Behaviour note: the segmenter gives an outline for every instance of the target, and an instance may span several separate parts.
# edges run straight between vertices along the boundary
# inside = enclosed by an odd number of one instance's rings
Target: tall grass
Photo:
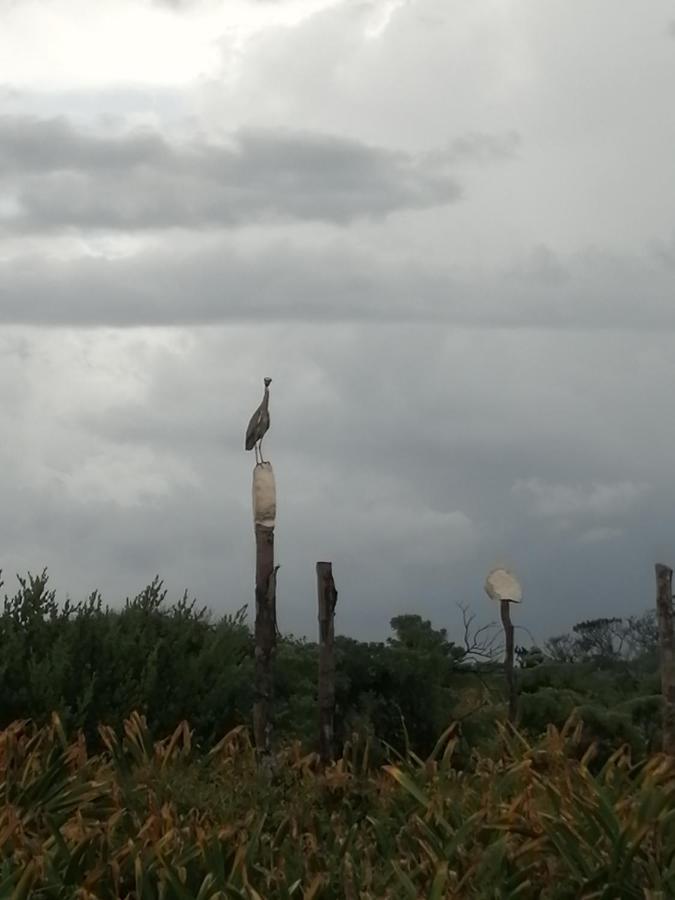
[[[553,900],[568,898],[675,898],[675,763],[660,754],[634,765],[627,747],[620,748],[602,767],[593,766],[593,747],[580,757],[581,725],[572,721],[532,744],[508,728],[499,731],[499,751],[488,757],[477,754],[461,769],[455,763],[453,729],[449,729],[426,760],[409,751],[376,770],[370,764],[368,743],[354,742],[335,765],[321,772],[315,754],[305,755],[295,743],[279,753],[272,775],[260,773],[246,729],[235,728],[206,755],[198,755],[185,722],[167,739],[153,743],[144,718],[134,713],[119,733],[101,726],[102,753],[91,755],[81,733],[69,738],[55,715],[50,726],[40,729],[26,721],[15,722],[0,734],[0,897],[202,900],[218,898],[463,898],[511,898]]]

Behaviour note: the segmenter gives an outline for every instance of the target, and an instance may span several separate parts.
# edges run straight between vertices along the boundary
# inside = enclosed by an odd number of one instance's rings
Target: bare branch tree
[[[522,625],[515,625],[514,628],[515,631],[524,631],[528,636],[532,642],[533,646],[539,647],[539,645],[537,641],[532,633],[526,626]]]
[[[457,607],[461,610],[464,631],[463,640],[465,656],[472,659],[486,661],[493,661],[503,653],[503,646],[500,642],[500,633],[495,622],[475,628],[473,624],[475,620],[475,615],[466,604],[457,603]]]

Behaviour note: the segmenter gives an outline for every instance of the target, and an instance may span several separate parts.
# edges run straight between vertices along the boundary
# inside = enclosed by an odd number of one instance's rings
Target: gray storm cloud
[[[17,116],[0,117],[0,185],[13,201],[15,213],[5,215],[5,227],[11,230],[74,227],[131,230],[149,228],[233,226],[260,221],[310,220],[345,224],[362,217],[380,218],[398,210],[425,208],[455,202],[461,194],[456,180],[431,161],[328,134],[244,128],[222,143],[176,142],[152,132],[105,136],[82,132],[63,119],[41,120]]]
[[[268,449],[278,481],[279,620],[283,631],[316,633],[314,561],[332,558],[340,597],[338,629],[359,637],[384,638],[391,616],[412,610],[457,633],[457,601],[469,603],[483,620],[495,614],[483,594],[484,574],[496,563],[515,568],[526,590],[517,618],[541,640],[584,617],[638,613],[653,603],[653,563],[675,555],[675,493],[672,482],[675,291],[675,182],[672,177],[673,117],[667,114],[675,72],[669,0],[638,3],[503,2],[418,0],[414,3],[278,1],[268,23],[262,1],[240,34],[230,4],[202,2],[101,3],[118,33],[147,27],[147,82],[129,84],[118,48],[85,46],[75,3],[53,0],[53,20],[35,3],[0,10],[0,52],[14,50],[0,124],[0,560],[8,588],[14,572],[49,565],[56,588],[77,598],[97,587],[113,605],[160,573],[175,596],[186,587],[219,613],[251,600],[254,559],[250,502],[251,457],[243,451],[243,431],[268,373],[274,377]],[[188,56],[171,79],[177,29],[184,29],[196,61],[191,81]]]
[[[543,328],[609,330],[634,329],[638,331],[675,328],[675,268],[669,262],[667,248],[630,259],[596,251],[563,259],[540,247],[515,267],[479,270],[418,263],[365,252],[349,243],[329,241],[320,247],[270,239],[253,255],[218,239],[207,246],[161,247],[110,259],[100,256],[52,261],[33,254],[0,261],[0,323],[83,327],[183,326],[246,322],[330,322],[433,323],[492,329]]]

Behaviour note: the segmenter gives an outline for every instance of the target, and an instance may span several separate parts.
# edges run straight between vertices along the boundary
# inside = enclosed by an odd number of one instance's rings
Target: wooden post
[[[334,757],[335,668],[334,645],[334,616],[337,599],[337,593],[333,579],[331,562],[316,562],[318,601],[319,635],[319,673],[318,688],[319,710],[319,753],[322,764],[326,764],[332,761]]]
[[[500,600],[501,616],[505,634],[505,672],[508,695],[508,716],[509,722],[514,723],[516,718],[516,691],[514,667],[514,629],[510,617],[510,601],[506,599]]]
[[[256,583],[255,587],[256,607],[255,632],[255,698],[253,715],[254,719],[254,735],[257,752],[267,756],[271,750],[271,739],[272,723],[271,719],[273,686],[272,669],[272,658],[276,644],[276,581],[274,563],[274,529],[257,524],[255,528],[256,542]]]
[[[659,634],[662,693],[663,701],[663,752],[675,756],[675,674],[673,616],[672,569],[662,564],[656,564],[657,602],[657,610]]]
[[[273,685],[273,658],[276,646],[277,628],[276,603],[276,576],[278,568],[274,563],[274,528],[276,516],[276,491],[273,471],[270,462],[256,464],[253,474],[253,508],[256,549],[255,598],[256,603],[255,638],[254,706],[253,713],[254,739],[259,757],[269,759],[271,752]]]

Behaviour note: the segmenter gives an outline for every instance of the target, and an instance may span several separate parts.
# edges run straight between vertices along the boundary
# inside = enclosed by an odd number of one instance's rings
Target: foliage
[[[279,753],[272,776],[261,774],[245,728],[232,729],[208,754],[199,753],[186,722],[164,741],[153,742],[145,717],[133,713],[120,733],[106,726],[99,730],[104,751],[92,756],[82,733],[69,740],[57,715],[42,729],[25,722],[12,723],[0,736],[0,897],[154,900],[236,898],[385,898],[565,900],[569,898],[651,898],[675,896],[675,762],[658,754],[635,765],[628,746],[621,746],[599,770],[592,769],[595,747],[584,747],[583,726],[573,721],[533,742],[507,728],[496,729],[497,753],[475,755],[470,769],[456,768],[454,729],[447,729],[424,760],[411,751],[373,772],[368,761],[368,743],[357,750],[348,744],[339,762],[321,772],[315,754],[304,755],[296,742]]]
[[[623,660],[641,661],[651,666],[655,663],[658,633],[655,611],[648,611],[639,616],[632,616],[626,619],[614,617],[585,620],[573,626],[573,633],[552,637],[546,643],[546,650],[552,660],[562,663],[579,662],[592,660],[605,664]]]
[[[44,724],[56,710],[67,727],[82,728],[88,740],[97,743],[97,723],[104,722],[117,726],[135,709],[146,715],[153,736],[171,730],[183,719],[191,719],[197,743],[211,744],[217,735],[248,720],[253,700],[253,642],[243,611],[214,623],[207,611],[185,596],[171,606],[159,577],[117,611],[104,606],[98,591],[82,602],[59,607],[45,572],[19,579],[19,591],[5,600],[0,620],[0,727],[27,717]],[[341,743],[354,732],[378,736],[377,754],[388,743],[401,744],[408,739],[419,753],[429,750],[438,734],[463,705],[467,668],[463,665],[464,651],[448,640],[446,632],[413,614],[392,620],[393,636],[387,643],[366,643],[340,637],[335,641],[338,666],[336,734]],[[315,740],[317,645],[288,636],[279,640],[275,669],[276,734],[296,738],[311,746]]]
[[[661,708],[654,616],[588,620],[540,648],[518,648],[518,732],[505,725],[504,669],[494,657],[497,639],[488,626],[472,632],[472,615],[463,609],[464,638],[462,647],[417,614],[393,617],[391,638],[378,644],[337,637],[336,733],[343,757],[322,772],[315,753],[317,645],[303,639],[280,637],[275,664],[275,732],[279,749],[271,775],[258,768],[246,727],[253,699],[253,642],[243,609],[216,622],[185,595],[171,606],[159,577],[117,611],[104,606],[98,591],[79,603],[58,604],[45,572],[23,578],[0,612],[0,752],[0,897],[92,898],[338,898],[626,898],[675,896],[675,770],[659,755]]]
[[[98,722],[119,727],[134,709],[145,715],[153,737],[171,731],[185,718],[191,722],[196,743],[206,747],[227,730],[249,721],[253,697],[253,640],[244,610],[216,621],[186,595],[170,605],[159,577],[117,610],[105,606],[97,590],[82,602],[58,604],[45,572],[20,578],[17,592],[5,597],[0,619],[0,727],[25,718],[44,724],[56,710],[67,728],[81,728],[93,748],[99,746]],[[495,721],[506,718],[503,670],[494,658],[497,637],[489,625],[474,630],[472,613],[461,606],[464,631],[461,646],[451,640],[446,630],[413,613],[392,618],[392,635],[386,642],[364,642],[337,636],[336,735],[338,746],[354,739],[370,742],[370,763],[382,763],[390,746],[405,747],[424,757],[451,720],[458,722],[458,758],[468,761],[475,746],[492,747]],[[542,734],[550,723],[560,727],[577,706],[586,709],[586,739],[599,741],[606,757],[620,741],[628,740],[636,753],[654,751],[660,739],[659,684],[656,665],[654,616],[646,614],[640,617],[589,620],[578,624],[571,634],[549,640],[545,652],[535,646],[518,648],[519,725],[530,737]],[[307,750],[315,749],[317,725],[316,703],[317,645],[286,635],[279,639],[275,664],[275,733],[278,740],[299,739]]]
[[[394,635],[385,643],[366,643],[347,638],[336,638],[338,737],[344,739],[353,731],[366,732],[389,744],[400,745],[408,741],[420,752],[427,752],[432,748],[438,733],[444,729],[452,718],[459,700],[457,683],[464,651],[448,640],[445,629],[434,630],[430,622],[416,615],[394,617],[391,622]]]
[[[19,579],[19,589],[13,597],[6,596],[0,620],[0,727],[27,716],[39,722],[48,721],[52,711],[58,711],[67,727],[82,728],[88,740],[95,740],[99,721],[118,725],[134,708],[146,713],[153,733],[164,733],[189,715],[201,740],[207,741],[245,720],[251,701],[252,641],[242,611],[212,624],[205,609],[197,609],[195,601],[189,602],[187,595],[170,607],[165,606],[166,592],[158,577],[119,611],[103,608],[101,596],[95,591],[85,602],[58,607],[45,570],[41,575]]]

